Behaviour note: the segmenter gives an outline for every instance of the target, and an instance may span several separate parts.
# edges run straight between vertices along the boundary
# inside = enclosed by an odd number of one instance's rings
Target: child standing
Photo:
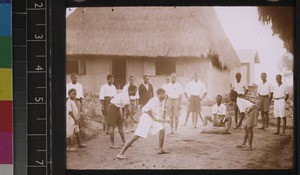
[[[78,131],[79,132],[78,122],[79,116],[78,109],[74,100],[76,99],[76,90],[74,89],[70,89],[68,92],[69,97],[67,101],[66,108],[66,124],[67,124],[66,128],[67,146],[67,150],[70,151],[76,151],[76,149],[75,148],[71,148],[70,146],[72,138],[73,135],[75,134],[78,146],[76,147],[81,148],[87,147],[83,144],[81,144],[79,135]]]

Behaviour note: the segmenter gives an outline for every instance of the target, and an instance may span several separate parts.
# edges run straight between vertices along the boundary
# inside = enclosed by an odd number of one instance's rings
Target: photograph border
[[[138,1],[128,0],[124,1],[118,0],[105,1],[92,0],[80,3],[74,2],[70,0],[66,2],[62,0],[48,1],[50,2],[50,13],[49,17],[50,25],[48,26],[50,33],[49,47],[51,60],[48,65],[49,69],[51,72],[49,81],[51,85],[50,95],[51,97],[50,113],[51,129],[51,173],[56,175],[65,174],[71,175],[80,174],[118,174],[136,173],[151,174],[155,173],[164,174],[216,174],[230,174],[234,173],[239,174],[273,174],[298,174],[300,166],[298,161],[299,153],[299,144],[298,134],[300,130],[299,124],[299,119],[295,116],[294,124],[295,128],[294,133],[294,169],[288,170],[205,170],[66,170],[65,131],[65,93],[66,87],[61,85],[66,84],[66,70],[61,68],[66,66],[66,24],[65,11],[67,7],[90,7],[125,6],[217,6],[278,6],[295,6],[295,28],[294,32],[295,36],[294,49],[295,47],[294,56],[296,58],[300,58],[299,43],[300,36],[296,34],[299,24],[299,4],[292,0],[273,2],[269,2],[266,0],[258,0],[254,1],[248,0],[244,1],[238,0],[227,1],[217,0],[202,0],[201,2],[189,1],[182,2],[177,0],[173,1],[168,0]],[[297,59],[294,59],[294,87],[300,86],[300,81],[297,68],[299,63]],[[299,95],[295,87],[294,89],[295,98],[294,103],[294,111],[297,117],[299,110]]]

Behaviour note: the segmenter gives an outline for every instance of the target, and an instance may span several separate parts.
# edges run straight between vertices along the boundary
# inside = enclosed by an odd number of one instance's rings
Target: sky
[[[235,49],[253,49],[257,50],[260,58],[260,64],[256,64],[255,69],[255,80],[254,80],[256,84],[260,82],[260,72],[266,72],[268,76],[268,80],[273,83],[275,83],[275,75],[281,73],[278,67],[278,65],[280,58],[286,51],[283,45],[283,41],[277,36],[273,36],[272,33],[271,24],[267,25],[262,24],[259,20],[258,12],[256,7],[215,7],[215,10],[223,27],[224,31],[227,35],[232,44]]]

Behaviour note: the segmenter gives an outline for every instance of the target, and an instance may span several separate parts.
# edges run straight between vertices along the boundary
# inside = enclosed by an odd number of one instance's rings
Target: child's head
[[[128,88],[128,92],[129,96],[135,96],[137,92],[137,87],[134,85],[130,85]]]
[[[113,84],[114,82],[114,75],[109,74],[108,76],[107,74],[107,81],[109,84]]]
[[[157,89],[156,93],[158,98],[159,98],[160,101],[163,101],[166,97],[166,91],[164,89],[160,88],[158,89]]]
[[[71,79],[73,84],[76,84],[78,80],[78,74],[76,73],[72,73],[71,75]]]
[[[73,88],[69,90],[68,93],[69,96],[71,100],[77,99],[76,98],[76,93],[77,95],[76,90],[77,89],[73,89]]]
[[[239,94],[235,91],[233,90],[229,93],[229,97],[232,102],[236,102],[238,95]]]

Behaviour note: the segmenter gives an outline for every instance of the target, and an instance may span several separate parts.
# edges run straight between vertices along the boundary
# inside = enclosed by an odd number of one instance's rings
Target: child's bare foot
[[[110,145],[110,148],[115,149],[119,149],[121,148],[114,145]]]
[[[123,160],[128,158],[126,156],[122,154],[118,154],[117,157],[118,159]]]
[[[171,153],[163,150],[159,150],[161,151],[157,152],[157,154],[169,154]]]
[[[281,133],[278,132],[276,132],[272,135],[279,135]]]
[[[81,144],[77,146],[79,148],[83,148],[87,147],[85,144]]]
[[[246,145],[239,145],[237,146],[235,147],[237,148],[246,148]]]
[[[254,149],[251,147],[246,147],[245,150],[248,151],[252,151]]]
[[[77,151],[77,149],[72,147],[70,147],[66,149],[68,150],[66,151],[72,151],[70,152]]]

